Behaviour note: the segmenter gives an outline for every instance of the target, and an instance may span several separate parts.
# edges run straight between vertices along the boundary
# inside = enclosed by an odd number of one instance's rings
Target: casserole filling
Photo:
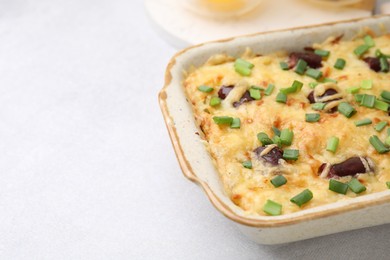
[[[291,53],[283,51],[263,55],[253,54],[248,50],[238,59],[222,54],[214,55],[203,65],[188,72],[183,84],[205,144],[215,164],[226,192],[233,202],[249,214],[270,215],[279,215],[385,190],[390,188],[390,75],[389,71],[390,51],[390,35],[376,37],[368,31],[366,35],[346,42],[340,37],[332,37],[322,43]]]

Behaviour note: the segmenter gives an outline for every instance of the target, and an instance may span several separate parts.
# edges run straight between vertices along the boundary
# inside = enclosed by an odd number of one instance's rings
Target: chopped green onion
[[[361,102],[361,105],[369,108],[373,108],[375,104],[376,98],[375,96],[371,95],[364,94]]]
[[[312,109],[318,111],[320,111],[324,109],[326,105],[326,103],[315,103],[312,105]]]
[[[360,121],[355,121],[355,125],[358,127],[372,124],[372,120],[367,118],[366,119],[358,120]]]
[[[352,178],[348,183],[349,188],[355,193],[358,194],[365,191],[366,189],[366,187],[362,184],[361,184],[359,180],[355,178]]]
[[[369,79],[367,80],[363,80],[361,84],[361,88],[367,90],[372,89],[373,83],[373,81]]]
[[[289,65],[285,62],[280,62],[280,66],[282,70],[288,70],[289,69]]]
[[[380,122],[374,126],[374,128],[377,132],[381,132],[388,124],[388,123],[387,121],[383,121],[381,122]]]
[[[329,82],[333,83],[337,83],[337,80],[329,78],[324,78],[323,81],[323,83],[328,83]]]
[[[351,88],[347,88],[346,91],[351,94],[355,94],[359,92],[360,88],[361,87],[349,87]]]
[[[319,83],[317,82],[311,82],[308,84],[310,88],[314,89]]]
[[[359,103],[361,103],[362,100],[364,95],[362,94],[355,94],[354,97],[355,97],[355,101]]]
[[[390,91],[385,91],[385,90],[381,92],[381,97],[386,100],[389,100],[390,102]]]
[[[273,84],[269,84],[265,91],[264,92],[265,95],[267,96],[271,95],[275,87]]]
[[[382,53],[378,48],[375,52],[375,54],[378,58],[383,57],[390,58],[390,55],[389,55]]]
[[[339,139],[340,138],[332,136],[334,137],[329,138],[327,144],[326,150],[330,152],[335,153],[338,147],[339,143]]]
[[[271,200],[267,200],[266,204],[263,207],[263,211],[268,214],[274,216],[280,215],[282,211],[282,205],[275,202]]]
[[[250,98],[251,97],[256,100],[260,100],[261,98],[261,94],[260,89],[254,88],[253,87],[249,89],[250,94]]]
[[[282,147],[282,143],[281,138],[277,135],[275,135],[272,139],[273,143],[277,145],[278,147]]]
[[[233,118],[233,120],[230,126],[230,128],[235,129],[239,129],[241,125],[241,121],[240,118]]]
[[[338,111],[348,118],[352,117],[356,112],[356,111],[349,103],[345,102],[341,102],[338,106]]]
[[[390,135],[386,138],[385,142],[386,146],[390,147]],[[390,128],[389,127],[389,129],[390,129]]]
[[[271,180],[272,185],[275,187],[279,187],[287,183],[287,179],[282,175],[279,175],[275,177]]]
[[[369,47],[374,47],[375,45],[375,43],[373,39],[370,35],[366,35],[364,38],[365,45],[367,45]]]
[[[316,113],[307,113],[305,116],[306,122],[318,122],[320,119],[320,114]]]
[[[369,138],[369,141],[374,148],[375,148],[378,153],[382,154],[386,153],[390,151],[390,149],[386,147],[384,143],[377,137],[379,136],[374,135]]]
[[[387,131],[387,135],[390,136],[390,128],[388,128]]]
[[[386,184],[388,188],[389,190],[390,188],[390,182],[386,182]]]
[[[389,104],[385,102],[379,100],[375,100],[374,107],[377,109],[387,112],[389,108]]]
[[[341,70],[345,67],[346,63],[346,61],[344,59],[340,58],[339,57],[336,61],[335,65],[334,63],[334,68]]]
[[[288,146],[292,144],[294,134],[293,131],[292,131],[288,129],[283,129],[281,132],[280,137],[283,145],[287,145]]]
[[[212,97],[210,100],[210,106],[219,106],[217,105],[221,104],[221,99],[218,97]]]
[[[275,135],[280,136],[281,134],[281,132],[277,127],[273,126],[272,125],[272,129]]]
[[[276,102],[281,103],[286,103],[287,101],[287,95],[282,92],[279,92],[276,97]]]
[[[244,161],[242,164],[243,167],[248,169],[252,169],[252,162],[250,161]]]
[[[306,75],[317,80],[322,77],[322,71],[310,68],[306,71]]]
[[[330,53],[330,51],[317,49],[317,50],[314,51],[314,53],[322,57],[328,57]]]
[[[236,72],[243,76],[249,76],[251,73],[251,71],[254,66],[253,64],[240,58],[236,59],[234,66]]]
[[[329,184],[329,190],[333,191],[337,193],[344,194],[344,196],[347,192],[349,186],[348,185],[348,184],[340,182],[334,179],[330,179]]]
[[[380,61],[381,72],[388,72],[389,70],[389,63],[386,57],[380,57],[379,61]]]
[[[301,59],[299,59],[296,65],[296,67],[294,71],[298,74],[303,75],[307,67],[307,62]]]
[[[298,160],[299,154],[299,150],[291,149],[285,149],[283,152],[283,159],[288,160]]]
[[[209,93],[213,91],[215,89],[213,88],[208,86],[202,85],[200,87],[199,85],[197,89],[202,92],[207,93]]]
[[[357,47],[354,51],[355,55],[358,55],[356,56],[360,57],[369,50],[370,47],[366,45],[361,45]]]
[[[290,199],[291,202],[299,206],[300,207],[304,204],[310,201],[313,197],[313,193],[308,189],[306,189],[299,194]]]
[[[220,125],[228,125],[232,124],[233,120],[233,117],[225,116],[217,116],[213,117],[213,121],[217,124]]]
[[[271,144],[273,144],[273,142],[266,133],[262,132],[258,133],[257,136],[258,140],[262,143],[263,146]]]
[[[294,81],[291,87],[287,88],[282,88],[280,91],[283,93],[287,95],[288,94],[294,93],[301,90],[303,85],[303,83],[299,81],[295,80]]]

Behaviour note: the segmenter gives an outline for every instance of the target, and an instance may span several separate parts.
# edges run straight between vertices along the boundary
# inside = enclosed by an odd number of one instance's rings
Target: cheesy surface
[[[376,57],[374,52],[378,49],[383,53],[390,53],[390,35],[374,38],[375,46],[370,48],[359,58],[354,51],[357,47],[365,44],[363,37],[348,41],[331,38],[321,44],[313,44],[312,49],[330,51],[329,57],[322,57],[322,66],[316,69],[322,72],[322,77],[316,80],[306,75],[297,74],[294,67],[287,70],[281,70],[280,62],[289,62],[289,53],[283,51],[262,55],[256,55],[246,52],[241,58],[254,65],[249,76],[244,76],[236,71],[234,65],[235,59],[223,54],[214,55],[202,66],[193,70],[187,74],[183,84],[189,101],[192,105],[196,121],[202,132],[202,136],[218,171],[226,193],[233,202],[249,214],[268,215],[262,210],[268,199],[282,205],[283,214],[385,190],[387,189],[386,182],[390,182],[390,152],[380,154],[369,142],[369,138],[375,135],[383,142],[387,138],[390,121],[389,112],[363,106],[356,100],[355,93],[350,93],[352,87],[356,87],[354,91],[361,95],[375,95],[379,100],[382,91],[390,91],[390,73],[373,71],[363,59],[367,57]],[[348,183],[354,176],[366,187],[366,191],[356,194],[349,189],[346,195],[329,190],[329,177],[320,172],[321,164],[333,165],[341,163],[353,157],[362,158],[367,171],[351,176],[335,177],[339,182]],[[254,149],[262,146],[256,135],[262,131],[272,139],[275,135],[271,127],[292,130],[294,135],[292,145],[283,145],[280,150],[292,149],[299,150],[298,160],[279,159],[278,164],[273,165],[265,161]],[[319,96],[327,89],[337,90],[338,99],[331,101],[324,107],[335,106],[336,111],[314,111],[307,97],[316,92]],[[240,105],[235,105],[252,86],[265,89],[272,83],[275,87],[271,95],[265,95],[261,89],[261,99],[244,102]],[[281,89],[290,87],[295,80],[303,83],[303,87],[294,93],[287,94],[287,103],[276,102],[276,97]],[[313,193],[313,198],[300,207],[289,200],[307,188]],[[216,124],[212,118],[226,116],[240,119],[241,123],[240,128],[232,128],[228,125]],[[345,101],[357,111],[350,119],[337,111],[337,105]],[[210,99],[218,97],[221,87],[231,86],[231,90],[219,105],[211,106]],[[332,137],[339,137],[339,145],[335,153],[326,150],[328,140]],[[270,182],[276,175],[283,175],[287,180],[286,184],[277,188]],[[306,122],[305,117],[307,113],[316,113],[320,115],[319,122]],[[333,68],[339,58],[346,60],[346,66],[342,69]],[[364,119],[371,119],[372,124],[356,127],[355,122]],[[387,126],[379,132],[373,128],[380,122],[387,122]],[[372,87],[359,88],[363,81],[372,81]],[[208,92],[201,92],[198,86],[208,86],[214,90]],[[252,168],[243,167],[243,162],[252,162]]]

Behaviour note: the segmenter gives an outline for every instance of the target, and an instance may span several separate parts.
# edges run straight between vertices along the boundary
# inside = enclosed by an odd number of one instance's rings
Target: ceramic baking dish
[[[160,104],[175,152],[184,175],[190,180],[200,185],[214,206],[218,210],[237,225],[247,235],[255,241],[262,244],[274,244],[285,243],[350,230],[382,224],[390,223],[390,190],[380,192],[293,213],[279,216],[258,216],[248,215],[233,203],[224,193],[218,174],[208,153],[198,134],[191,108],[187,101],[183,88],[181,84],[184,78],[184,72],[192,66],[200,66],[213,54],[224,53],[236,57],[243,53],[246,47],[250,47],[254,52],[263,54],[279,50],[284,50],[288,51],[299,50],[316,42],[321,42],[330,36],[344,35],[342,39],[350,39],[358,34],[364,27],[368,27],[378,35],[390,32],[390,16],[380,16],[376,17],[301,28],[255,34],[212,42],[185,49],[174,56],[167,67],[165,85],[159,96]]]

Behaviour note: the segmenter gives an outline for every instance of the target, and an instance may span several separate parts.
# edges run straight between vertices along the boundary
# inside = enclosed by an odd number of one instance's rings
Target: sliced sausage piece
[[[234,85],[230,85],[228,86],[223,86],[219,89],[218,94],[219,98],[221,98],[223,100],[227,97],[230,92],[234,87]]]
[[[279,159],[282,159],[283,155],[283,150],[276,146],[266,154],[261,156],[259,155],[267,148],[264,146],[263,146],[256,148],[254,151],[258,157],[263,159],[267,162],[275,166],[279,164]]]
[[[290,68],[296,67],[295,66],[299,59],[301,59],[307,62],[308,66],[312,68],[318,68],[322,67],[322,57],[318,55],[313,52],[292,52],[289,56],[289,61],[288,63]]]
[[[372,164],[372,163],[369,159],[362,157],[351,157],[345,161],[337,164],[331,165],[330,164],[329,171],[325,177],[330,178],[337,177],[354,176],[357,174],[361,174],[371,172],[373,171]],[[320,166],[319,171],[319,175],[323,175],[323,171],[327,168],[328,164],[325,163]]]
[[[235,107],[238,107],[244,103],[247,102],[255,100],[255,99],[250,96],[250,92],[248,91],[246,91],[240,99],[239,101],[233,103],[234,108]]]

